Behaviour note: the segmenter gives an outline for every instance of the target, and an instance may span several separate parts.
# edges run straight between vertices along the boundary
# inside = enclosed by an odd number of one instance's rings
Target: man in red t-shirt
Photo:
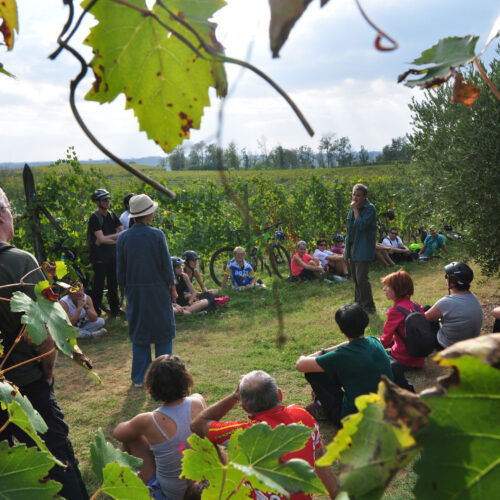
[[[331,467],[315,467],[315,459],[319,458],[324,452],[316,420],[302,407],[298,405],[285,406],[281,403],[282,394],[275,381],[270,375],[263,371],[253,371],[242,377],[236,392],[215,403],[197,415],[191,423],[191,431],[202,437],[207,437],[215,444],[224,444],[237,429],[245,429],[257,423],[264,422],[268,424],[273,428],[280,424],[288,425],[294,423],[301,424],[311,428],[311,436],[304,447],[300,450],[283,455],[282,460],[286,461],[296,457],[304,460],[314,467],[317,474],[333,499],[337,491],[337,482]],[[249,421],[231,421],[223,423],[219,421],[241,400],[243,408],[249,417]],[[253,490],[253,498],[257,500],[285,498],[278,495],[265,493],[258,490]],[[310,500],[313,496],[306,494],[292,494],[290,500]]]

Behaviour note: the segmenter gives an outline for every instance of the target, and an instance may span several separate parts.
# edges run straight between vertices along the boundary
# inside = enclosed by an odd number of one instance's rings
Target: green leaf
[[[47,337],[46,327],[57,345],[58,349],[71,358],[78,334],[78,330],[70,325],[69,326],[66,313],[58,302],[53,302],[39,296],[36,302],[22,292],[18,292],[13,293],[10,305],[12,312],[25,312],[20,321],[28,326],[26,328],[32,341],[37,345],[43,342]]]
[[[54,461],[45,453],[39,451],[33,447],[28,447],[24,444],[18,445],[10,448],[6,440],[0,443],[0,498],[11,500],[25,500],[30,498],[40,500],[53,499],[60,490],[62,485],[54,480],[42,481],[42,480],[54,465]]]
[[[103,472],[104,481],[100,489],[100,491],[117,500],[150,500],[149,490],[136,473],[133,472],[129,467],[113,462],[106,465]]]
[[[287,453],[301,449],[311,436],[311,428],[297,424],[285,425],[281,424],[273,429],[265,423],[260,423],[249,428],[243,433],[233,438],[238,441],[239,453],[235,456],[230,455],[230,463],[247,475],[250,482],[256,487],[253,477],[260,482],[259,488],[265,487],[265,491],[277,492],[283,494],[294,491],[301,491],[307,493],[324,493],[325,489],[310,465],[303,460],[293,459],[284,463],[280,461],[281,456]]]
[[[259,423],[243,431],[235,432],[230,439],[226,465],[222,462],[214,445],[207,440],[194,435],[189,438],[191,449],[184,451],[183,464],[183,476],[196,480],[208,479],[210,486],[202,498],[227,498],[238,486],[238,496],[233,498],[247,498],[249,490],[243,482],[250,482],[253,488],[271,493],[277,493],[288,496],[289,492],[325,493],[325,489],[312,468],[307,462],[297,459],[281,462],[281,457],[285,454],[302,448],[311,435],[311,429],[301,425],[280,425],[273,429],[265,423]]]
[[[385,378],[379,385],[379,394],[370,394],[358,397],[355,402],[359,412],[343,419],[343,427],[337,434],[324,455],[316,463],[321,466],[331,465],[339,458],[338,467],[340,487],[354,498],[380,498],[386,486],[398,470],[404,467],[418,452],[418,447],[412,434],[426,424],[428,410],[417,396],[401,389]]]
[[[427,68],[410,70],[399,77],[399,81],[404,80],[410,74],[422,74],[422,78],[411,80],[407,80],[405,84],[410,87],[417,86],[428,88],[442,84],[451,77],[456,67],[462,66],[467,64],[473,60],[475,56],[475,48],[479,37],[470,35],[465,37],[450,37],[439,40],[437,44],[423,52],[420,57],[414,60],[411,64],[421,65],[430,64],[434,64]]]
[[[219,96],[225,95],[227,88],[226,76],[222,63],[213,60],[208,61],[199,57],[187,46],[162,26],[153,16],[155,16],[178,33],[206,55],[199,42],[191,32],[156,2],[152,11],[148,10],[144,0],[129,0],[143,12],[112,2],[99,2],[90,10],[98,21],[85,42],[92,47],[95,55],[91,63],[96,79],[91,90],[86,94],[86,99],[102,103],[111,102],[122,92],[126,97],[126,109],[132,109],[139,122],[140,130],[146,131],[147,135],[166,151],[172,150],[185,139],[190,137],[190,128],[199,128],[204,107],[210,105],[208,92],[210,87],[216,88]],[[173,0],[167,4],[170,10],[196,30],[206,44],[223,56],[222,48],[215,38],[215,24],[208,22],[208,18],[226,4],[224,0]],[[84,0],[81,6],[86,6],[90,0]]]
[[[137,472],[143,463],[142,459],[130,455],[116,448],[108,442],[105,439],[102,429],[100,427],[94,436],[94,442],[91,444],[90,449],[92,465],[93,470],[101,484],[104,481],[103,470],[107,464],[113,462],[123,466],[129,466],[133,471]]]
[[[206,438],[202,438],[194,434],[187,439],[190,447],[183,452],[182,465],[182,476],[196,481],[209,480],[209,487],[203,490],[202,498],[206,500],[223,498],[227,498],[232,492],[236,490],[244,478],[244,474],[230,465],[223,462],[217,451],[217,448]],[[250,489],[243,484],[231,498],[238,500],[247,499]]]
[[[0,73],[2,73],[6,75],[15,79],[16,78],[15,75],[6,70],[4,65],[2,64],[4,63],[0,63]]]
[[[500,334],[483,336],[458,343],[441,352],[436,358],[440,365],[453,367],[452,374],[438,381],[443,385],[422,393],[424,400],[432,410],[429,426],[421,431],[417,436],[418,442],[424,448],[415,469],[419,475],[415,488],[417,498],[457,498],[478,499],[495,498],[498,494],[498,480],[500,473],[499,445],[500,441],[500,372],[498,368],[500,355]]]
[[[55,272],[57,278],[61,278],[67,275],[68,273],[68,268],[65,262],[63,261],[56,261],[55,264],[56,267]]]
[[[18,32],[19,29],[18,24],[18,20],[17,5],[15,0],[3,0],[0,4],[0,19],[4,19],[1,25],[0,33],[2,33],[4,40],[8,50],[12,50],[14,45],[14,31]]]

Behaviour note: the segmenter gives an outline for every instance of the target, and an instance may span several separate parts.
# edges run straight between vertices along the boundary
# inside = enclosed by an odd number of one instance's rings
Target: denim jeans
[[[132,343],[132,352],[133,356],[132,361],[132,366],[131,379],[134,384],[142,384],[144,381],[144,377],[148,367],[152,361],[151,352],[151,344],[140,344]],[[154,344],[155,348],[155,357],[166,354],[172,354],[173,348],[172,339],[171,341]]]

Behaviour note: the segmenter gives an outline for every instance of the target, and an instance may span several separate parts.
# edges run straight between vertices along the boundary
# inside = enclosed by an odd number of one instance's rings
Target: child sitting
[[[203,293],[204,292],[208,292],[215,297],[218,293],[218,289],[207,289],[203,280],[201,274],[197,265],[199,259],[199,255],[193,250],[184,251],[183,258],[185,262],[184,271],[187,275],[191,282],[192,283],[195,278]]]
[[[225,288],[225,287],[229,278],[231,281],[231,285],[234,289],[242,291],[259,287],[265,288],[265,285],[260,280],[258,281],[254,272],[251,264],[245,260],[245,249],[241,247],[237,246],[233,251],[234,258],[230,260],[226,267],[221,284],[221,288]]]

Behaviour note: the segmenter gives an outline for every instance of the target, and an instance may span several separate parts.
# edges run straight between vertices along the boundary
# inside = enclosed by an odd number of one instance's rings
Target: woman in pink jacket
[[[380,340],[385,348],[391,347],[390,353],[391,363],[395,383],[401,387],[410,391],[415,392],[413,387],[407,380],[404,373],[407,369],[416,368],[421,368],[425,362],[425,357],[417,357],[413,356],[408,353],[405,341],[406,335],[404,321],[405,323],[405,314],[396,308],[399,306],[409,311],[419,310],[423,313],[423,308],[419,303],[410,301],[414,291],[414,285],[411,276],[405,271],[401,270],[390,274],[381,279],[386,298],[393,301],[393,306],[388,309],[386,322],[384,324],[383,333]]]

